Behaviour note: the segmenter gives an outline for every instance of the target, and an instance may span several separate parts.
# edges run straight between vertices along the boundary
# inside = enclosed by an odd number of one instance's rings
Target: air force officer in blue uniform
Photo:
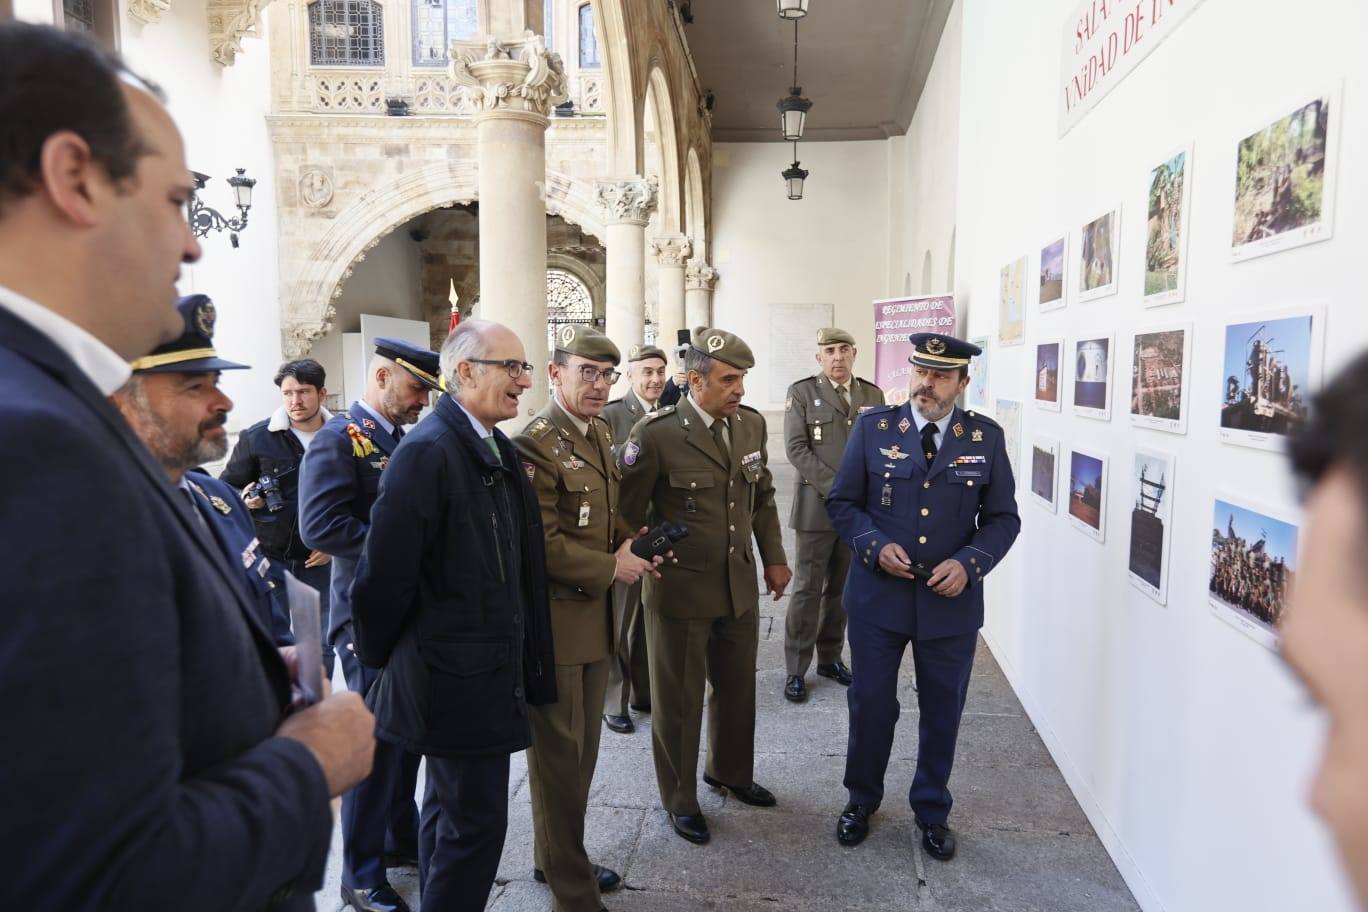
[[[910,643],[916,670],[920,716],[917,766],[908,796],[928,854],[945,861],[954,856],[956,839],[947,825],[952,799],[948,785],[983,609],[982,579],[1003,559],[1021,528],[1002,428],[987,417],[955,408],[954,401],[967,385],[969,359],[981,350],[949,336],[925,333],[909,337],[914,346],[908,403],[869,410],[855,424],[826,505],[837,533],[854,553],[844,593],[855,682],[848,691],[849,733],[845,780],[850,799],[837,824],[839,842],[854,846],[868,835],[868,818],[879,807],[899,706],[896,695],[899,665]]]

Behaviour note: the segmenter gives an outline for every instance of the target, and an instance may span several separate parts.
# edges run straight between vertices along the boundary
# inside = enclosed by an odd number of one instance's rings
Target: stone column
[[[477,111],[480,278],[479,316],[508,325],[524,343],[528,361],[534,365],[533,387],[522,396],[522,414],[506,423],[517,431],[548,399],[546,284],[545,134],[551,109],[565,97],[565,77],[559,56],[545,50],[542,38],[529,32],[515,41],[452,42],[451,70],[454,80],[470,88]]]
[[[606,296],[606,332],[623,354],[643,341],[645,300],[645,228],[657,205],[658,185],[655,177],[599,181],[596,186],[597,200],[605,212],[607,267]]]
[[[657,259],[659,270],[659,288],[656,345],[668,352],[676,345],[677,330],[686,328],[685,281],[685,263],[692,251],[692,241],[688,237],[676,235],[657,237],[651,243],[651,248]]]
[[[712,326],[712,304],[713,290],[719,275],[715,269],[706,263],[696,261],[690,263],[685,270],[685,306],[686,322],[689,328],[701,325]]]

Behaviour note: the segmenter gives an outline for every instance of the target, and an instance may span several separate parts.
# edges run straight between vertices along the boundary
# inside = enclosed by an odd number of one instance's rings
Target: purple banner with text
[[[950,295],[921,295],[874,301],[875,383],[883,389],[889,404],[900,404],[907,400],[907,380],[911,367],[908,361],[912,351],[909,335],[920,332],[933,332],[957,337],[957,321],[954,297]]]

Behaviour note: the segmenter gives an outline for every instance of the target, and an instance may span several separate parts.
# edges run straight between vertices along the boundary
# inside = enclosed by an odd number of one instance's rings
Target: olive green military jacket
[[[758,608],[757,570],[762,566],[787,564],[771,474],[767,464],[766,424],[759,412],[743,406],[730,421],[731,458],[725,459],[692,401],[682,400],[676,406],[663,408],[634,427],[627,443],[617,451],[622,474],[622,513],[631,528],[643,526],[648,515],[686,525],[690,535],[673,546],[674,559],[660,565],[661,580],[647,578],[644,599],[649,609],[674,618],[740,617]],[[759,545],[760,558],[757,562],[752,542]]]
[[[610,596],[616,568],[615,549],[629,534],[618,507],[620,475],[612,455],[608,426],[598,418],[590,423],[587,440],[553,398],[514,440],[538,500],[545,534],[547,572],[555,656],[559,665],[587,664],[610,656],[613,642]]]
[[[604,408],[601,416],[608,424],[611,430],[614,447],[620,447],[627,439],[634,425],[649,412],[647,407],[630,388],[622,398],[609,402]]]
[[[850,430],[861,411],[885,404],[885,395],[879,387],[861,378],[852,378],[849,385],[850,407],[846,408],[829,379],[820,374],[794,382],[789,388],[785,403],[785,442],[787,455],[797,474],[796,488],[789,526],[798,531],[833,531],[824,505],[843,455]]]

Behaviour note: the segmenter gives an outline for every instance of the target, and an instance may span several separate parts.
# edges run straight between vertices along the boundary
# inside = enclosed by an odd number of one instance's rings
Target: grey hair
[[[710,375],[715,359],[696,348],[690,347],[687,351],[685,357],[685,371],[697,371],[701,376],[706,377]]]
[[[490,330],[499,325],[493,321],[478,319],[471,319],[460,324],[445,340],[439,354],[440,371],[447,381],[449,393],[458,399],[461,398],[461,387],[457,373],[457,366],[460,362],[487,357],[489,349],[487,338]],[[482,369],[484,365],[475,365]]]

